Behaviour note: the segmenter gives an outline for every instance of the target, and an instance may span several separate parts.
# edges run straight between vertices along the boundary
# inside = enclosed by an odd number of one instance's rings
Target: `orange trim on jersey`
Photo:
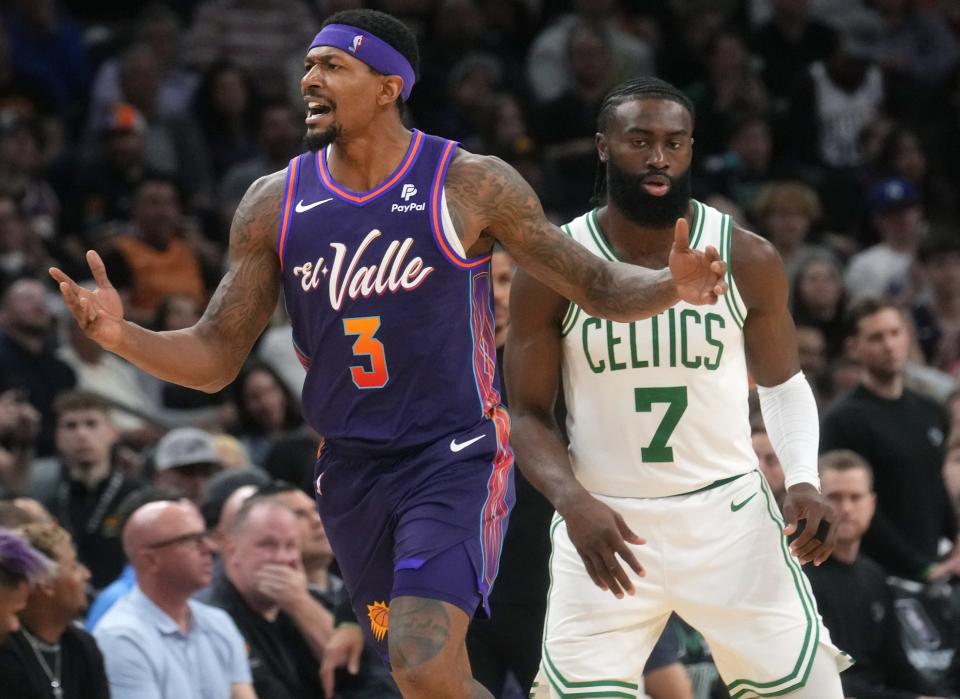
[[[446,173],[454,149],[457,143],[453,141],[449,141],[444,149],[439,162],[431,194],[431,221],[435,238],[444,256],[454,265],[463,269],[469,269],[484,264],[491,259],[492,255],[466,260],[452,250],[448,245],[443,230],[442,217],[440,212],[441,202],[441,194]]]
[[[319,151],[317,156],[320,160],[319,172],[324,185],[330,190],[343,198],[355,203],[361,204],[375,198],[395,185],[400,178],[410,169],[420,149],[423,133],[417,130],[412,145],[404,161],[400,167],[389,180],[381,185],[376,189],[359,196],[341,188],[332,178],[327,171],[326,162],[324,155],[324,150]]]
[[[295,158],[290,161],[285,198],[284,211],[282,219],[278,248],[278,254],[281,271],[283,270],[284,249],[291,216],[291,208],[293,203],[299,158]]]
[[[492,464],[492,469],[487,484],[488,496],[482,511],[482,523],[481,546],[483,554],[483,582],[491,589],[499,570],[499,562],[503,547],[505,524],[510,509],[507,503],[510,487],[510,474],[514,461],[514,455],[509,445],[510,425],[510,416],[502,406],[497,406],[488,417],[494,422],[497,445],[497,451]]]

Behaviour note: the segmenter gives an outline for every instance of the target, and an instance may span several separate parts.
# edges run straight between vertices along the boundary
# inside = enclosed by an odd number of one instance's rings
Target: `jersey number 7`
[[[674,461],[673,449],[666,445],[688,405],[687,386],[678,387],[663,387],[635,388],[635,408],[637,412],[646,413],[651,412],[654,403],[667,403],[668,407],[648,446],[641,448],[641,458],[644,463],[669,463]]]

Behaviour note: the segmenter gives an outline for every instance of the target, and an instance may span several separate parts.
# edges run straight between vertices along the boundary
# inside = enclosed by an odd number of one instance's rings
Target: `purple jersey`
[[[393,451],[418,447],[463,430],[490,416],[501,401],[496,370],[489,255],[468,259],[461,255],[446,210],[442,183],[458,144],[414,130],[405,159],[380,187],[365,193],[350,192],[336,183],[327,168],[326,150],[299,155],[289,165],[278,242],[285,300],[292,323],[295,348],[307,371],[303,392],[303,411],[310,425],[329,441],[365,451]]]

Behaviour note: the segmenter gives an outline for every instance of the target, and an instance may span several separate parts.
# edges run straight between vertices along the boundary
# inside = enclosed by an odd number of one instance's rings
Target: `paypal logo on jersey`
[[[391,205],[391,212],[397,212],[404,213],[414,211],[425,211],[425,202],[414,203],[396,204]],[[400,196],[405,202],[409,202],[410,199],[418,193],[417,188],[412,184],[407,183],[402,186]]]

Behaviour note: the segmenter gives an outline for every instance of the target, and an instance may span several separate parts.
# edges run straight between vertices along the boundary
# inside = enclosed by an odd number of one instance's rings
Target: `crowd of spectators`
[[[338,627],[345,597],[320,524],[310,509],[312,465],[318,442],[298,410],[303,378],[282,304],[235,383],[213,395],[158,381],[88,341],[65,310],[46,269],[55,264],[80,281],[90,276],[85,250],[99,251],[130,319],[157,330],[181,329],[197,321],[224,270],[229,224],[240,199],[255,178],[283,168],[301,149],[303,104],[299,91],[303,52],[325,16],[344,8],[376,7],[404,19],[420,38],[421,76],[403,116],[410,126],[458,140],[467,150],[499,156],[516,167],[537,191],[550,218],[561,224],[595,205],[595,119],[605,91],[626,77],[656,74],[683,89],[696,106],[693,194],[774,243],[787,267],[802,366],[820,405],[824,451],[846,450],[826,466],[839,503],[856,495],[873,506],[851,511],[846,554],[813,585],[865,585],[884,615],[862,634],[902,634],[909,652],[890,661],[912,663],[918,679],[883,678],[884,654],[904,644],[847,642],[874,658],[848,691],[859,697],[960,695],[960,626],[930,640],[884,594],[910,597],[941,624],[960,608],[947,605],[960,562],[960,2],[949,0],[162,0],[119,5],[105,0],[11,0],[0,6],[0,527],[24,533],[0,532],[0,632],[13,634],[0,651],[0,681],[35,686],[40,697],[55,680],[64,696],[134,696],[136,682],[176,683],[177,671],[210,684],[211,696],[318,696],[340,663],[337,685],[343,696],[393,697],[395,690],[349,623]],[[782,473],[760,423],[753,435],[762,470],[782,498]],[[178,668],[177,643],[189,647],[205,668]],[[849,609],[823,614],[859,631]],[[886,575],[916,586],[885,591]],[[92,601],[87,634],[74,625]],[[503,303],[497,306],[498,333],[509,315]]]

